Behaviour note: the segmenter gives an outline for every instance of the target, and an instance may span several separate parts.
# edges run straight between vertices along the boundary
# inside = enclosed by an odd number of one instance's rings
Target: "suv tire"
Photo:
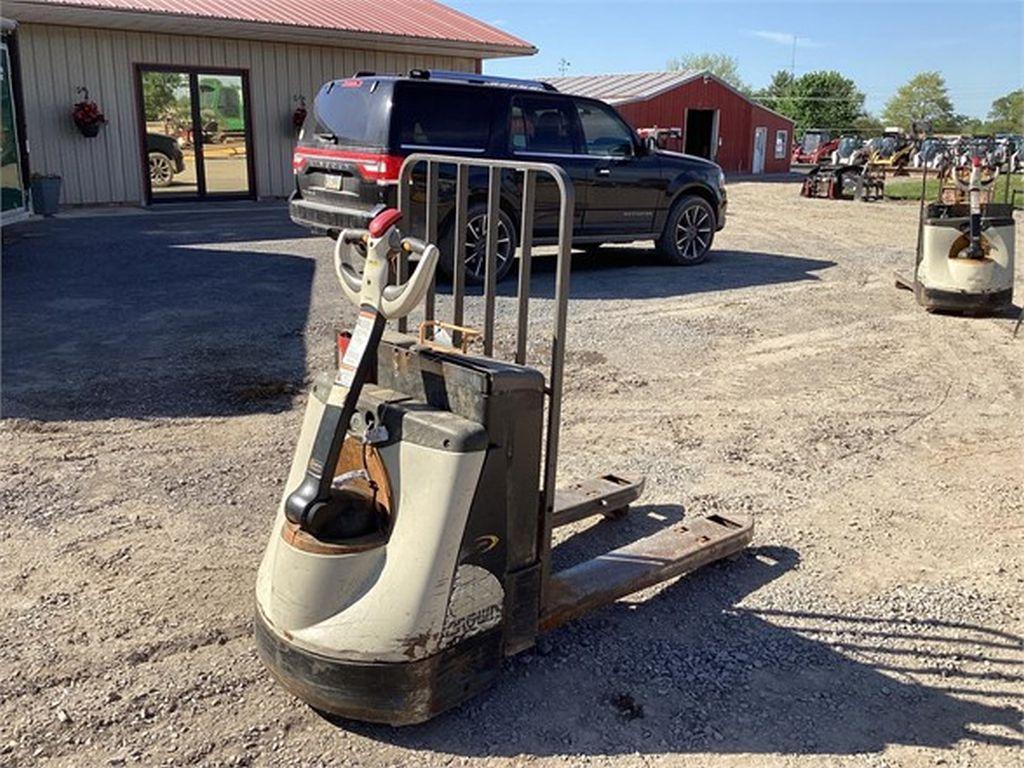
[[[710,204],[701,197],[694,195],[685,195],[676,201],[669,213],[662,235],[656,243],[657,251],[666,262],[675,265],[694,265],[704,262],[708,257],[713,241],[716,227],[715,214]]]
[[[466,285],[483,285],[485,278],[487,203],[479,202],[469,206],[467,214],[466,251],[465,257],[466,261],[465,277]],[[496,282],[500,282],[509,272],[514,264],[517,245],[517,230],[511,217],[503,210],[499,210],[498,237],[498,252]],[[453,263],[454,217],[451,217],[439,239],[441,254],[438,267],[450,281],[454,273]]]
[[[174,163],[171,158],[162,152],[153,150],[148,153],[148,161],[151,186],[161,188],[166,187],[170,185],[175,174],[175,170]]]

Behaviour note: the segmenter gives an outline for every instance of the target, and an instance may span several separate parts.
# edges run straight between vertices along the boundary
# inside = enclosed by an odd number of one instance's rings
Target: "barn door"
[[[764,173],[767,138],[767,128],[762,126],[755,127],[754,140],[753,155],[752,174],[760,174]]]

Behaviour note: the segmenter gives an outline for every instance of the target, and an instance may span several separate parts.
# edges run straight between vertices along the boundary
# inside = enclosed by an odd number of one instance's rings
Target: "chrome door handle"
[[[610,175],[610,169],[608,168],[599,168],[595,171],[597,175],[606,176]]]

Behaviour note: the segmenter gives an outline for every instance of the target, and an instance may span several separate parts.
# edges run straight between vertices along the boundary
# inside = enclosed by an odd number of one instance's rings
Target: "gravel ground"
[[[974,319],[929,315],[892,287],[891,272],[911,259],[917,210],[913,204],[861,204],[799,199],[793,183],[733,184],[729,221],[708,264],[686,270],[660,267],[647,247],[609,248],[574,265],[561,473],[563,482],[610,470],[648,474],[648,494],[625,521],[580,524],[558,536],[557,563],[570,563],[688,516],[720,510],[752,513],[758,529],[747,553],[609,607],[550,635],[534,650],[509,661],[497,687],[427,725],[398,729],[327,721],[274,685],[259,662],[250,635],[253,581],[302,413],[308,373],[330,364],[332,328],[353,318],[335,286],[326,241],[304,237],[277,207],[52,220],[5,230],[3,293],[3,471],[0,483],[0,765],[702,766],[1021,766],[1024,513],[1024,338],[1013,339],[1014,317]],[[531,321],[539,355],[551,310],[552,268],[539,262]],[[513,302],[509,285],[499,303],[503,347],[511,342]]]

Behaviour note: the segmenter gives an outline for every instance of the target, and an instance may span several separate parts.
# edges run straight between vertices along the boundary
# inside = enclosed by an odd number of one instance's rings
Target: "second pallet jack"
[[[912,274],[895,273],[896,287],[912,291],[918,303],[928,310],[974,314],[998,312],[1012,305],[1014,280],[1015,228],[1012,202],[992,203],[996,173],[984,180],[979,157],[974,157],[969,179],[965,182],[955,170],[946,175],[953,186],[946,188],[940,183],[939,201],[925,204],[928,169],[923,172],[915,262]]]

